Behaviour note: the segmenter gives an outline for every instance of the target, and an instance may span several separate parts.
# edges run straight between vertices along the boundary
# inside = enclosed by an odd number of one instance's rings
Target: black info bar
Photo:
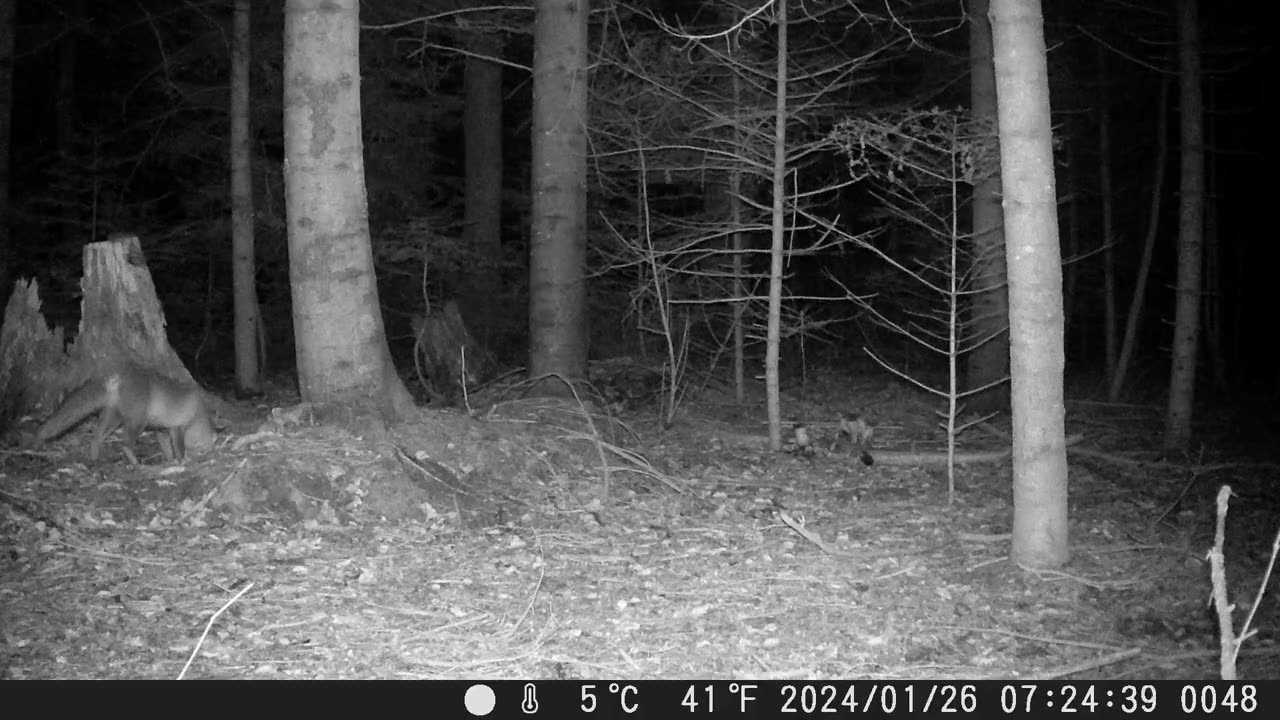
[[[589,681],[435,680],[386,682],[288,681],[238,683],[231,692],[226,684],[196,680],[177,683],[145,682],[72,683],[66,682],[7,684],[8,705],[21,707],[20,695],[30,694],[31,706],[46,714],[126,703],[144,717],[148,708],[175,708],[167,702],[236,714],[251,708],[287,708],[294,717],[314,712],[341,717],[385,716],[463,719],[566,718],[805,718],[875,717],[1087,718],[1278,717],[1280,682],[1155,681],[1151,682],[1087,681],[794,681],[708,680],[650,681],[607,680]]]

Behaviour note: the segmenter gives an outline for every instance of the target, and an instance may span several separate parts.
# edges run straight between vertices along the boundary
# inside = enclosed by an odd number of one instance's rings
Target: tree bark
[[[1202,332],[1205,338],[1215,390],[1224,393],[1231,391],[1228,368],[1230,361],[1225,352],[1225,309],[1227,302],[1227,289],[1223,282],[1224,278],[1223,264],[1224,258],[1218,215],[1220,185],[1216,163],[1206,163],[1205,169],[1204,239],[1205,243],[1204,276],[1204,292]],[[1207,147],[1216,147],[1219,140],[1216,118],[1218,113],[1217,95],[1211,83],[1206,89],[1207,95],[1204,116],[1206,120],[1205,134]]]
[[[1066,234],[1064,241],[1063,257],[1064,289],[1063,293],[1064,317],[1064,346],[1069,346],[1072,328],[1073,311],[1079,298],[1078,290],[1081,268],[1077,259],[1080,254],[1080,204],[1081,183],[1077,160],[1078,156],[1076,143],[1068,143],[1066,150],[1067,174],[1065,179],[1068,186],[1066,194],[1067,204]]]
[[[1181,149],[1178,261],[1174,333],[1171,350],[1172,363],[1164,442],[1166,452],[1184,452],[1190,444],[1200,328],[1200,309],[1202,278],[1204,183],[1203,108],[1201,78],[1198,3],[1194,0],[1177,0],[1177,15],[1180,95]]]
[[[13,72],[15,60],[15,45],[16,1],[0,1],[0,297],[7,297],[10,277],[10,265],[12,253],[10,219],[11,136],[13,111]]]
[[[779,369],[781,332],[781,301],[783,277],[783,254],[785,239],[786,147],[787,93],[788,84],[787,69],[787,0],[777,0],[775,12],[777,39],[777,50],[775,82],[774,135],[772,178],[772,223],[765,368],[766,395],[769,448],[776,452],[782,449]]]
[[[991,0],[991,18],[998,103],[1010,313],[1013,496],[1014,504],[1012,559],[1022,567],[1058,567],[1069,559],[1067,503],[1068,491],[1063,387],[1064,355],[1061,258],[1058,233],[1050,109],[1042,14],[1040,0]]]
[[[502,37],[493,33],[474,32],[469,39],[464,77],[465,93],[464,123],[465,149],[465,244],[476,259],[463,294],[464,302],[462,308],[467,323],[483,345],[489,347],[502,300],[498,274],[501,251],[503,168],[502,104],[502,66],[485,57],[501,58],[503,48]]]
[[[235,0],[233,11],[230,96],[230,177],[233,291],[236,383],[239,390],[255,394],[260,391],[259,342],[260,315],[255,283],[256,272],[250,112],[250,63],[251,57],[250,0]]]
[[[77,102],[77,70],[79,54],[79,32],[75,29],[79,24],[83,0],[71,0],[65,11],[73,28],[56,41],[58,57],[54,88],[55,108],[54,115],[55,147],[60,160],[60,170],[70,179],[74,165],[70,160],[75,151],[74,142],[76,129],[79,124],[79,106]],[[62,244],[72,246],[84,242],[86,234],[83,209],[92,203],[93,199],[84,197],[86,188],[78,183],[70,182],[70,186],[75,189],[61,197],[59,209],[61,213],[59,228]]]
[[[137,235],[113,234],[108,241],[91,243],[84,246],[81,310],[80,326],[73,345],[67,353],[72,363],[84,373],[80,379],[97,369],[127,362],[164,370],[166,374],[184,381],[192,381],[191,375],[169,343],[164,314]]]
[[[966,398],[965,404],[970,411],[984,413],[1007,410],[1009,406],[1009,387],[1003,380],[1009,375],[1009,356],[1007,276],[1004,251],[1005,242],[1001,204],[1001,176],[997,173],[975,182],[972,192],[972,251],[975,264],[974,289],[969,308],[971,343],[980,343],[968,353],[966,365],[966,390],[991,386]],[[996,88],[992,58],[991,31],[987,17],[988,0],[975,0],[970,4],[969,18],[971,97],[971,111],[974,118],[979,120],[990,119],[992,127],[996,125]]]
[[[1126,318],[1124,333],[1118,356],[1111,372],[1108,399],[1113,402],[1120,399],[1129,369],[1132,365],[1140,334],[1142,312],[1153,261],[1154,249],[1159,231],[1168,148],[1167,133],[1167,81],[1162,84],[1156,112],[1156,123],[1155,134],[1157,149],[1153,170],[1153,178],[1148,217],[1148,224]],[[1114,299],[1106,312],[1115,314]],[[1113,263],[1109,255],[1105,260],[1109,268]],[[1108,241],[1109,235],[1104,234],[1104,242]],[[1110,221],[1103,221],[1108,228]],[[1104,199],[1108,207],[1111,201]],[[1114,292],[1113,286],[1106,292]],[[1103,212],[1110,215],[1109,208]]]
[[[747,290],[745,280],[745,264],[746,234],[740,230],[744,220],[744,207],[743,194],[746,188],[743,170],[735,169],[730,172],[730,223],[734,231],[732,237],[733,260],[732,264],[733,284],[733,351],[734,394],[736,405],[743,406],[746,401],[746,336],[744,324],[747,299]],[[742,111],[743,81],[740,74],[734,73],[731,80],[736,119],[733,130],[735,151],[746,154],[744,150],[745,141],[740,115]]]
[[[412,410],[412,400],[391,365],[379,303],[370,242],[361,132],[358,0],[291,0],[286,5],[284,55],[285,192],[299,389],[303,400],[355,402],[374,397],[388,417],[400,417]]]
[[[586,136],[588,76],[587,57],[588,0],[537,0],[534,36],[533,88],[532,215],[529,316],[530,330],[529,377],[535,378],[554,373],[566,380],[585,378],[588,343],[585,266],[586,198]]]
[[[1098,45],[1098,76],[1099,188],[1103,253],[1103,286],[1102,290],[1103,310],[1104,358],[1107,375],[1113,394],[1110,398],[1114,401],[1122,383],[1122,370],[1118,370],[1116,289],[1115,285],[1114,220],[1114,209],[1112,185],[1111,116],[1106,86],[1105,57],[1109,50]]]

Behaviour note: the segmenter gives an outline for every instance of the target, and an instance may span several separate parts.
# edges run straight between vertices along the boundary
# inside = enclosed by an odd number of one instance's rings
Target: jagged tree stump
[[[84,248],[80,329],[74,342],[64,348],[61,329],[50,330],[39,312],[40,303],[35,283],[17,282],[6,309],[5,325],[0,336],[0,380],[3,384],[6,417],[13,417],[12,412],[27,412],[39,404],[49,408],[51,398],[104,370],[128,362],[149,367],[176,380],[194,384],[189,372],[170,346],[165,329],[165,320],[137,235],[113,235],[108,241],[87,244]]]
[[[36,281],[19,279],[15,284],[5,310],[3,325],[0,329],[0,435],[5,433],[15,419],[32,408],[43,405],[47,406],[55,399],[59,369],[48,362],[48,358],[60,356],[63,352],[65,334],[61,328],[49,328],[40,310],[41,305]]]
[[[80,329],[73,347],[68,352],[69,359],[89,370],[111,363],[128,360],[157,369],[177,380],[195,382],[168,342],[165,319],[137,235],[115,235],[106,242],[85,245]]]

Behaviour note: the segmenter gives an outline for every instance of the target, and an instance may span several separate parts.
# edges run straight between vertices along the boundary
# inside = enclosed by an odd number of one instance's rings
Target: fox
[[[131,464],[139,465],[134,449],[138,435],[146,426],[166,430],[169,438],[160,438],[161,450],[167,461],[183,461],[187,448],[203,451],[212,447],[216,434],[202,391],[198,386],[182,383],[140,366],[129,364],[118,369],[88,379],[71,392],[54,412],[37,428],[36,443],[46,442],[64,434],[96,411],[99,417],[90,448],[90,460],[99,461],[103,440],[120,425],[124,425],[124,452]]]

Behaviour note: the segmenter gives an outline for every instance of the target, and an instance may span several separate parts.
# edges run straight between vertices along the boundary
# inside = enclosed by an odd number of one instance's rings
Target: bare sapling
[[[861,239],[859,245],[894,271],[901,280],[892,290],[879,292],[875,302],[844,287],[848,298],[865,310],[875,323],[945,361],[945,381],[940,383],[889,360],[871,348],[863,349],[876,363],[894,375],[945,401],[938,415],[946,441],[949,498],[954,501],[956,445],[961,434],[991,416],[962,420],[965,399],[1007,379],[962,391],[959,370],[963,356],[993,339],[993,334],[979,335],[973,329],[987,325],[965,313],[968,297],[994,288],[978,286],[976,269],[982,267],[984,258],[975,256],[960,223],[968,185],[994,171],[996,162],[994,133],[957,112],[937,109],[847,120],[832,133],[848,159],[852,179],[866,186],[889,221],[888,243]]]

